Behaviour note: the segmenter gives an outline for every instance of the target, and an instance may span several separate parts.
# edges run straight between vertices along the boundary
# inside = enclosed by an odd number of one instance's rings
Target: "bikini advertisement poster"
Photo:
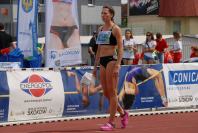
[[[46,53],[46,61],[45,63],[47,67],[56,67],[74,65],[82,63],[81,51],[81,47],[79,31],[78,17],[77,4],[77,0],[47,0],[46,3],[46,45],[45,49]]]
[[[37,0],[19,0],[18,3],[18,11],[17,35],[17,44],[19,48],[23,51],[24,57],[35,56],[37,55],[37,42],[38,44],[37,35],[37,23],[38,9],[38,5]]]

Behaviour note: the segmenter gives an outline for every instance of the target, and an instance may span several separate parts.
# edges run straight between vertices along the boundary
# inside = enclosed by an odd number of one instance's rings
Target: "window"
[[[181,32],[181,21],[177,20],[178,21],[173,21],[173,32],[178,31],[176,32]]]
[[[94,0],[88,0],[88,6],[94,6]]]

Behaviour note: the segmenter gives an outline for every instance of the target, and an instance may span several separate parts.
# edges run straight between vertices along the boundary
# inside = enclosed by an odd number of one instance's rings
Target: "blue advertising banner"
[[[146,108],[161,107],[166,106],[166,95],[164,81],[162,70],[162,66],[160,65],[154,65],[146,66],[140,65],[138,66],[130,66],[122,67],[120,74],[119,89],[119,100],[124,105],[122,106],[126,109],[141,109]]]
[[[135,109],[140,109],[158,107],[162,107],[167,106],[166,96],[162,66],[163,65],[152,65],[148,66],[122,66],[120,71],[118,87],[118,98],[120,103],[124,108],[128,110]],[[63,116],[74,115],[81,115],[100,114],[104,113],[108,111],[108,101],[104,97],[102,91],[102,87],[100,83],[99,73],[97,74],[98,76],[95,80],[91,73],[93,71],[90,69],[81,69],[77,70],[69,70],[71,71],[62,70],[61,73],[63,80],[65,96],[65,102]]]
[[[74,115],[83,115],[98,114],[105,113],[106,110],[107,112],[108,106],[107,100],[104,97],[101,91],[102,89],[98,79],[91,81],[94,78],[91,73],[93,71],[90,69],[80,69],[78,70],[72,70],[70,71],[62,70],[61,73],[63,80],[65,95],[65,104],[64,109],[63,116]]]
[[[9,88],[8,86],[6,73],[4,70],[4,72],[0,72],[0,122],[3,122],[8,121],[8,117],[9,101]]]
[[[198,84],[198,70],[182,70],[178,71],[169,71],[169,81],[170,85],[177,85],[192,84]]]
[[[38,44],[37,35],[37,25],[38,7],[38,0],[19,0],[18,3],[18,10],[17,33],[17,44],[19,48],[23,51],[24,57],[33,56],[37,56],[37,42]]]
[[[55,70],[45,70],[41,71],[40,68],[38,71],[29,69],[25,71],[18,70],[12,71],[4,71],[0,72],[0,122],[16,121],[37,119],[54,118],[73,116],[80,116],[89,115],[104,114],[108,112],[109,106],[108,100],[103,96],[103,89],[100,80],[99,67],[97,73],[97,77],[92,76],[92,67],[79,67],[67,69]],[[120,70],[118,86],[118,98],[119,102],[124,109],[129,110],[162,107],[181,107],[193,105],[197,105],[197,68],[198,64],[168,64],[164,65],[158,64],[156,65],[142,65],[122,66]]]

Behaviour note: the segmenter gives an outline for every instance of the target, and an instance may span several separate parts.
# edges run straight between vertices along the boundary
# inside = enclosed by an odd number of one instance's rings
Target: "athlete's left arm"
[[[117,26],[116,26],[113,31],[115,36],[117,40],[118,51],[118,55],[117,59],[116,66],[120,66],[123,55],[123,51],[122,36],[121,29]]]

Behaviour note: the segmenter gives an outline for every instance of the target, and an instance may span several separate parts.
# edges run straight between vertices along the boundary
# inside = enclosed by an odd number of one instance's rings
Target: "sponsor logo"
[[[56,51],[51,51],[50,54],[50,58],[52,59],[56,59],[58,56],[58,52]]]
[[[20,83],[20,87],[23,91],[32,96],[36,97],[40,97],[46,94],[53,88],[51,84],[51,81],[39,75],[35,74],[34,74],[30,76],[25,79]]]
[[[190,84],[198,84],[198,70],[185,70],[181,71],[169,71],[169,84],[171,85],[175,85]]]
[[[64,56],[69,56],[67,55],[72,56],[76,56],[80,54],[80,50],[69,50],[65,51],[58,55],[61,57]]]
[[[22,9],[25,10],[23,11],[27,13],[31,11],[33,7],[33,0],[22,0]]]

